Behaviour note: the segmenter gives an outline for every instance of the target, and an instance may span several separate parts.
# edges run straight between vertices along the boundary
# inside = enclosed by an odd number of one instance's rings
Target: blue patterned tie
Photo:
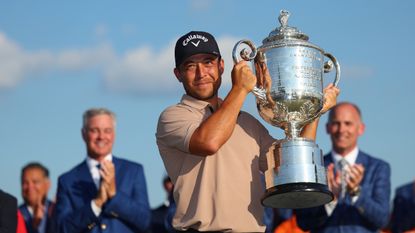
[[[343,200],[345,199],[346,192],[347,186],[347,174],[346,167],[348,166],[348,162],[343,158],[339,161],[339,166],[341,173],[341,194],[340,199]]]

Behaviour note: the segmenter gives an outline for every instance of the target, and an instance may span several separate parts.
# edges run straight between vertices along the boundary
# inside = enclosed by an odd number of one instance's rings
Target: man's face
[[[83,133],[83,138],[86,144],[88,155],[92,158],[100,161],[102,159],[107,155],[111,153],[115,137],[115,128],[113,119],[109,115],[103,114],[101,115],[97,115],[89,119],[86,126],[83,130],[82,135]]]
[[[348,153],[352,150],[357,146],[358,137],[364,133],[364,125],[361,121],[360,117],[356,109],[352,106],[348,104],[344,104],[336,107],[333,113],[332,119],[327,123],[326,128],[328,134],[330,134],[334,150],[338,153],[344,155]]]
[[[33,206],[43,201],[46,197],[50,186],[50,182],[41,169],[37,168],[30,168],[25,170],[22,177],[22,196],[25,201],[29,206]]]
[[[204,100],[209,100],[216,96],[221,83],[221,76],[223,72],[224,68],[223,60],[214,55],[208,54],[196,54],[186,59],[180,66],[181,67],[175,69],[174,72],[178,80],[182,83],[187,94],[197,99]]]

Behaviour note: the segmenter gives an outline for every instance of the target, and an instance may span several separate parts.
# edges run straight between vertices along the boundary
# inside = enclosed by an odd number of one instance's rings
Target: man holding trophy
[[[264,232],[265,228],[262,222],[264,210],[261,203],[264,191],[260,172],[269,169],[267,155],[273,154],[276,142],[261,123],[252,116],[241,109],[247,95],[259,84],[258,77],[270,79],[267,65],[256,67],[256,76],[246,61],[238,61],[234,66],[232,72],[232,88],[223,101],[217,96],[224,68],[224,63],[214,37],[210,33],[199,31],[192,31],[178,39],[175,48],[175,62],[174,75],[182,84],[186,93],[178,104],[169,107],[162,112],[159,119],[156,136],[159,150],[168,174],[174,184],[173,194],[177,207],[173,220],[173,227],[179,232]],[[325,89],[320,91],[324,96],[319,109],[320,115],[335,105],[339,89],[330,83]],[[299,135],[310,140],[315,140],[318,121],[318,115],[301,127]]]

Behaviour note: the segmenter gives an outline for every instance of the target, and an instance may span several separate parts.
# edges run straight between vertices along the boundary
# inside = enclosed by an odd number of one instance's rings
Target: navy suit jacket
[[[324,206],[296,210],[298,225],[304,230],[310,230],[313,232],[344,232],[348,233],[367,232],[376,232],[387,225],[389,217],[390,185],[390,168],[389,164],[379,159],[377,159],[361,151],[359,151],[355,164],[361,164],[365,167],[364,176],[361,185],[361,192],[356,202],[352,204],[350,195],[346,193],[346,199],[342,202],[338,202],[330,217],[328,216]],[[324,162],[326,167],[333,162],[331,154],[324,155]]]
[[[13,196],[7,193],[0,190],[0,233],[14,233],[16,232],[17,224],[17,199]]]
[[[406,184],[397,188],[395,194],[394,203],[391,220],[391,225],[390,225],[392,232],[403,232],[415,228],[415,189],[414,191],[415,186],[414,181],[410,183]]]
[[[48,230],[48,226],[50,219],[51,210],[52,206],[52,202],[50,200],[46,200],[45,205],[47,210],[39,226],[42,229],[34,229],[32,225],[32,216],[29,211],[27,204],[22,204],[19,208],[20,211],[24,219],[26,228],[28,233],[44,233],[49,232]]]
[[[97,217],[93,212],[91,206],[91,202],[96,196],[98,191],[94,183],[86,161],[84,161],[68,172],[60,176],[58,180],[58,186],[56,206],[54,210],[54,218],[57,223],[57,232],[70,233],[91,232],[95,233],[102,232],[121,233],[145,232],[149,226],[151,216],[144,173],[142,165],[126,160],[113,157],[113,162],[115,167],[116,189],[116,195],[103,206],[101,214]]]

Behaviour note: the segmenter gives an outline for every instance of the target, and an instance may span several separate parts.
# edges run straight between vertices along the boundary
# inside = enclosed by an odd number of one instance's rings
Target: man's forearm
[[[220,107],[207,119],[194,132],[191,139],[189,148],[191,153],[199,155],[209,155],[213,154],[228,140],[232,133],[236,124],[237,118],[247,94],[246,91],[236,88],[232,88]]]
[[[319,118],[317,118],[310,123],[304,126],[301,132],[300,136],[308,139],[315,140],[316,140],[317,129],[319,120]]]

